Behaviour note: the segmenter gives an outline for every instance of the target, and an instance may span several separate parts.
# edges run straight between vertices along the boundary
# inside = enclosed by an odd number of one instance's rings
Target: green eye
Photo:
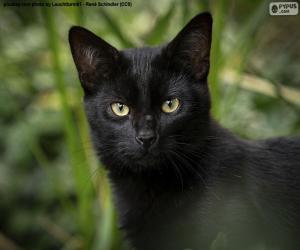
[[[111,104],[111,108],[114,114],[118,116],[124,116],[128,115],[129,111],[129,107],[126,105],[125,104],[116,102]]]
[[[177,110],[180,104],[179,99],[177,98],[172,98],[174,99],[166,100],[162,105],[162,111],[166,113],[171,113]]]

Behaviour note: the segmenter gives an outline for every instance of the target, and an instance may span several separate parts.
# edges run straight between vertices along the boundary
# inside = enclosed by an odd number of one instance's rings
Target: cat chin
[[[134,156],[133,155],[131,159],[128,159],[128,163],[130,164],[128,167],[136,169],[147,168],[145,169],[149,168],[154,167],[159,164],[158,156],[155,155],[149,152],[142,152],[144,153],[140,153]]]
[[[157,158],[156,160],[155,157],[154,157],[147,155],[139,159],[135,160],[135,165],[140,168],[141,167],[147,168],[152,167],[153,167],[158,164]]]
[[[125,163],[121,165],[106,165],[106,169],[111,173],[119,175],[127,175],[127,174],[136,176],[141,174],[161,172],[162,171],[161,166],[158,162],[154,160],[152,161],[144,161],[140,160],[133,163],[131,162]]]
[[[156,169],[162,165],[161,160],[162,156],[158,153],[153,151],[146,151],[140,150],[138,151],[129,153],[129,152],[123,155],[121,154],[117,157],[112,158],[110,154],[103,154],[99,153],[98,155],[101,161],[107,170],[121,172],[126,171],[133,172],[140,173],[138,172],[150,171]]]

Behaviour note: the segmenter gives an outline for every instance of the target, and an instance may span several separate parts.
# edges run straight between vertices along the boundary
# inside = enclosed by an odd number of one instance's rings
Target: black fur
[[[165,46],[154,48],[142,48],[119,51],[92,33],[80,27],[74,27],[70,30],[69,39],[73,56],[85,94],[85,107],[96,151],[109,172],[119,217],[120,225],[134,249],[151,250],[208,249],[222,240],[223,249],[240,250],[262,245],[281,250],[300,249],[299,237],[300,233],[300,139],[280,138],[261,141],[248,141],[237,137],[216,123],[210,115],[210,99],[207,82],[211,36],[212,19],[209,13],[202,13],[191,20],[175,39]],[[173,114],[162,113],[161,106],[164,101],[174,97],[180,99],[180,106]],[[155,141],[151,146],[146,148],[137,141],[136,136],[141,131],[150,131],[155,137]],[[114,102],[124,103],[130,107],[128,116],[120,117],[113,114],[110,105]]]

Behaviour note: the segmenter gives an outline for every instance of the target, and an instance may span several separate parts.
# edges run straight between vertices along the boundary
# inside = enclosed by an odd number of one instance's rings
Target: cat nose
[[[136,137],[136,140],[139,144],[144,146],[145,147],[150,147],[156,140],[156,136],[154,132],[155,131],[142,131],[138,133]]]

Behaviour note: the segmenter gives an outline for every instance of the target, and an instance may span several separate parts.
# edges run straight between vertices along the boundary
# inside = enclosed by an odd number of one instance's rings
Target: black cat
[[[119,216],[120,225],[134,249],[144,250],[223,249],[235,250],[258,249],[300,250],[300,139],[282,138],[258,141],[248,141],[237,137],[216,123],[210,115],[210,97],[207,82],[211,41],[212,18],[209,13],[202,13],[193,18],[171,42],[164,46],[153,48],[141,48],[119,51],[97,36],[82,27],[72,27],[69,34],[69,39],[73,56],[85,94],[84,103],[96,151],[108,171]],[[265,246],[269,248],[257,248]]]

